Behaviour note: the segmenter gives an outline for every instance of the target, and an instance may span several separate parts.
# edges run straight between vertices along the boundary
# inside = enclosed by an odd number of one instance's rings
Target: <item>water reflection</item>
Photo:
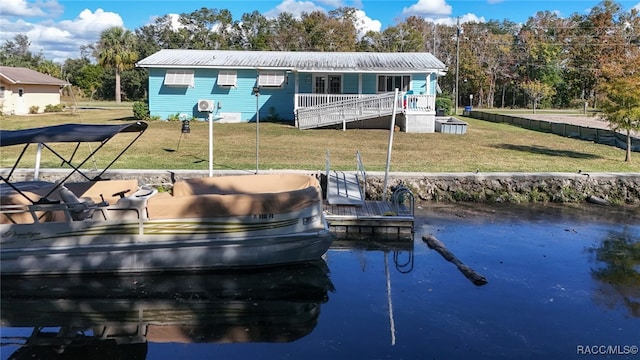
[[[600,282],[594,297],[597,302],[611,308],[615,307],[619,303],[623,304],[629,311],[630,316],[640,317],[640,239],[633,239],[630,233],[626,229],[620,232],[610,232],[607,237],[596,247],[588,249],[594,254],[598,267],[592,269],[592,277]]]
[[[216,272],[196,274],[168,274],[124,276],[78,277],[2,278],[1,318],[3,328],[34,328],[28,336],[13,336],[3,332],[1,343],[22,345],[8,359],[46,358],[51,359],[146,359],[147,343],[165,343],[289,342],[306,336],[316,327],[321,305],[328,301],[328,291],[334,291],[327,264],[323,261],[250,271]]]

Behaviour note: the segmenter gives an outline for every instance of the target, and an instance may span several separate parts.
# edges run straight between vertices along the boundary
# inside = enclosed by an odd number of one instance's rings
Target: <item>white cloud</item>
[[[360,38],[369,31],[373,31],[378,32],[381,30],[382,24],[380,21],[369,18],[363,10],[356,10],[355,12],[356,22],[355,26],[358,33],[358,37]]]
[[[324,8],[316,5],[310,1],[305,1],[285,0],[273,9],[264,13],[264,16],[268,18],[273,18],[277,17],[281,13],[286,12],[292,14],[296,18],[300,18],[303,12],[310,13],[314,11],[318,11],[325,12]]]
[[[435,23],[441,25],[446,25],[453,26],[457,24],[459,18],[449,17],[445,17],[441,18],[425,18],[425,21]],[[460,24],[464,23],[473,22],[482,23],[487,21],[484,17],[479,17],[474,14],[468,13],[460,17]]]
[[[640,2],[634,6],[633,9],[635,9],[639,11],[640,11]]]
[[[39,17],[47,15],[43,10],[37,7],[36,4],[29,3],[25,0],[3,0],[2,7],[2,16],[10,16]]]
[[[102,9],[98,9],[94,12],[88,9],[84,9],[79,15],[78,17],[72,20],[64,20],[59,23],[60,27],[73,33],[81,38],[94,38],[97,40],[101,31],[107,28],[116,26],[120,27],[124,27],[124,23],[120,15],[112,12],[106,12]]]
[[[83,10],[77,17],[71,20],[54,21],[49,9],[57,9],[57,1],[27,3],[23,0],[9,0],[10,13],[5,11],[5,0],[3,0],[2,10],[2,18],[0,18],[0,26],[3,30],[0,34],[0,42],[3,43],[8,40],[13,40],[17,34],[25,34],[31,43],[31,51],[36,54],[42,53],[45,58],[58,62],[62,62],[68,58],[77,58],[80,54],[80,46],[97,42],[102,30],[115,26],[125,26],[119,14],[98,9],[94,11],[87,9]],[[42,13],[46,14],[46,19],[37,19],[36,15]],[[22,11],[30,10],[28,15],[20,15]],[[26,17],[30,19],[36,21],[27,21]]]
[[[418,16],[449,15],[452,13],[452,7],[447,4],[445,0],[419,0],[416,4],[403,8],[402,14],[407,16],[414,15]]]

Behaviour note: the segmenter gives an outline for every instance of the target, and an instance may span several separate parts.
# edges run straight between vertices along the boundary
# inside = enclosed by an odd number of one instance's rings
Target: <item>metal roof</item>
[[[67,82],[56,78],[24,67],[16,67],[0,66],[0,78],[12,84],[20,84],[43,85],[60,85],[58,86],[71,85]]]
[[[401,72],[410,73],[445,70],[446,66],[432,54],[425,52],[401,53],[351,52],[301,52],[202,50],[170,49],[163,49],[137,63],[137,67],[158,68],[235,68],[287,70],[301,72]]]

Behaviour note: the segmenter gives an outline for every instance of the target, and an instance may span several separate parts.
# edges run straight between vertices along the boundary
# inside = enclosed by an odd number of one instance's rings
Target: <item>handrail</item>
[[[385,116],[390,115],[393,109],[394,93],[386,93],[381,95],[363,98],[354,98],[316,106],[309,108],[301,108],[297,110],[298,128],[305,129],[319,127],[366,119],[368,118]]]
[[[361,196],[362,200],[366,198],[367,190],[367,180],[366,171],[364,167],[361,155],[358,149],[356,152],[356,161],[357,163],[356,176],[361,185],[360,188]]]
[[[326,187],[325,198],[326,200],[328,197],[329,175],[330,175],[330,158],[329,149],[326,150],[325,161],[325,178],[327,183]]]
[[[385,93],[377,95],[337,94],[317,94],[297,95],[296,104],[301,105],[296,108],[297,125],[301,129],[307,129],[340,124],[344,126],[348,122],[392,115],[394,102],[394,93]],[[435,113],[435,95],[419,94],[405,94],[397,98],[396,111],[408,113]]]
[[[403,205],[408,198],[409,204],[409,211],[411,216],[415,215],[414,214],[415,208],[415,199],[413,193],[403,184],[399,184],[395,189],[392,195],[392,201],[394,212],[399,216],[401,212],[405,214],[407,210],[401,209],[401,205]]]

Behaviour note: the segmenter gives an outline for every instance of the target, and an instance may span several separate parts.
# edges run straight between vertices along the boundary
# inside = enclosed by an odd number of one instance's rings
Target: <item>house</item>
[[[390,119],[394,108],[399,116],[397,121],[404,130],[410,132],[434,132],[435,99],[438,88],[437,79],[445,73],[447,67],[430,53],[313,52],[243,51],[163,49],[138,62],[136,66],[149,69],[149,114],[165,119],[171,116],[206,119],[210,116],[222,122],[244,122],[271,119],[289,121],[301,128],[306,128],[341,125],[345,127],[350,122],[367,123],[374,119]],[[399,96],[395,98],[395,89],[399,89]]]
[[[60,105],[61,90],[64,86],[71,85],[67,82],[56,78],[27,68],[0,66],[0,109],[2,114],[6,114],[25,115],[30,113],[32,109],[37,109],[37,113],[42,113],[47,105]]]

